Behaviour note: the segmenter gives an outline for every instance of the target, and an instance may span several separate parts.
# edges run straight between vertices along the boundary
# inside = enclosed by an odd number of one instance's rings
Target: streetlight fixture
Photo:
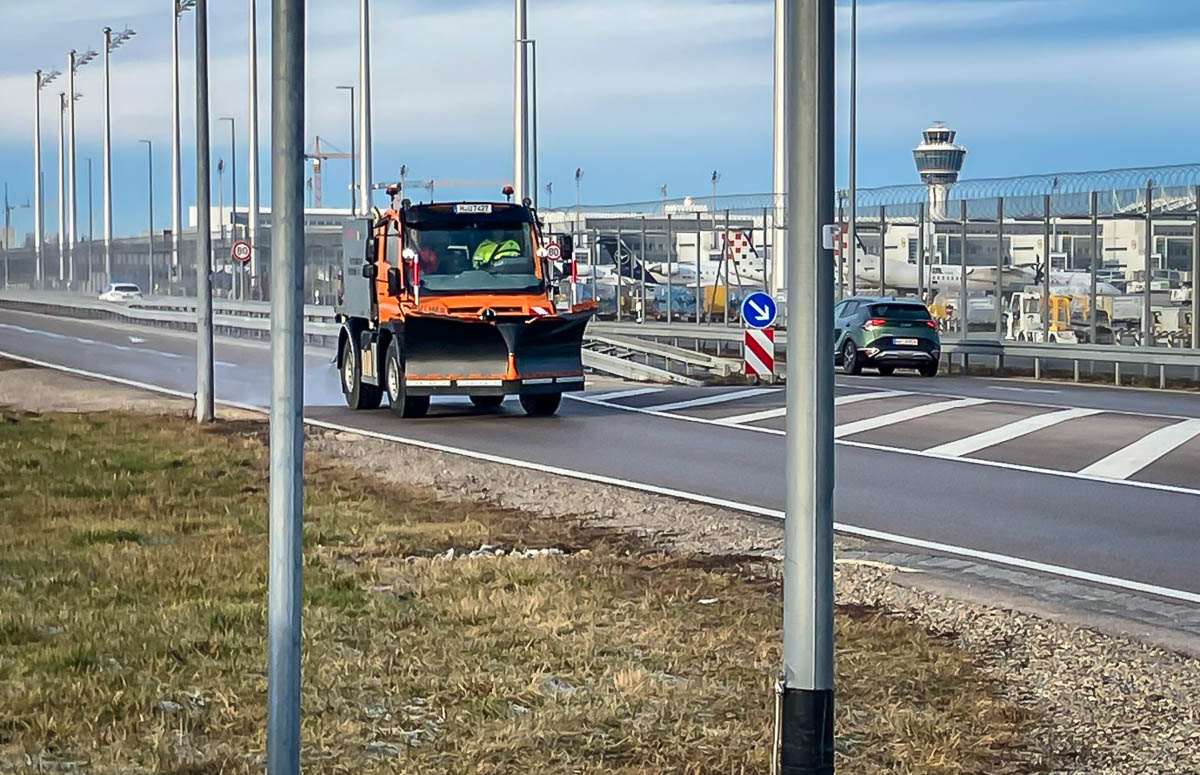
[[[351,183],[350,187],[351,197],[351,215],[357,214],[357,190],[356,157],[355,119],[354,115],[355,109],[355,86],[338,85],[337,90],[349,91],[350,101],[350,161]]]
[[[41,283],[43,268],[44,226],[44,202],[41,143],[41,91],[61,74],[60,71],[54,70],[48,73],[38,70],[35,75],[34,150],[34,212],[36,276],[37,284]]]
[[[180,16],[195,7],[197,0],[171,0],[173,8],[172,29],[172,199],[172,222],[171,269],[172,279],[178,279],[179,269],[179,246],[182,216],[181,190],[180,100],[179,85],[179,42],[178,25]]]
[[[153,269],[154,239],[153,198],[154,193],[153,182],[153,144],[151,140],[143,139],[137,142],[147,145],[148,181],[148,237],[149,253],[147,293],[154,294],[154,273]]]
[[[105,37],[104,56],[104,83],[103,174],[104,239],[105,255],[105,274],[106,282],[111,282],[112,256],[112,191],[111,168],[111,98],[110,61],[111,53],[119,48],[137,33],[129,27],[114,35],[112,27],[104,27],[103,32]]]

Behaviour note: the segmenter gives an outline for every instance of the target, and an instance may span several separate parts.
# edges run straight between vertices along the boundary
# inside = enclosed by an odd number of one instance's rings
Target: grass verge
[[[303,743],[306,772],[514,773],[766,773],[771,719],[769,684],[779,662],[779,588],[749,559],[659,555],[618,534],[479,503],[441,501],[427,491],[382,483],[343,465],[310,460],[306,475]],[[184,774],[259,772],[263,763],[267,458],[260,423],[224,423],[201,429],[184,419],[118,413],[41,415],[0,410],[0,771],[162,772]],[[839,609],[837,620],[839,773],[1024,773],[1023,730],[1033,719],[1003,699],[952,642],[870,609]],[[470,556],[483,543],[506,550]]]

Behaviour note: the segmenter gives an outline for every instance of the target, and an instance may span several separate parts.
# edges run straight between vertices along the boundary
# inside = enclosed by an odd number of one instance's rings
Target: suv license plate
[[[917,346],[919,341],[915,338],[894,338],[893,343],[897,346]]]

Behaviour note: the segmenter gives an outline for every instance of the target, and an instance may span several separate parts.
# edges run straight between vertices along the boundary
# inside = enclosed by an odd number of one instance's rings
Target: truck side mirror
[[[378,266],[374,264],[365,264],[362,268],[361,273],[364,278],[371,280],[377,279],[378,275]]]
[[[395,267],[389,267],[387,274],[387,285],[388,294],[392,296],[399,296],[403,287],[399,268]]]

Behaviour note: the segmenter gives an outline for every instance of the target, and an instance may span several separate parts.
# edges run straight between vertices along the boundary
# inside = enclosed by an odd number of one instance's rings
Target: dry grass
[[[427,492],[382,484],[345,467],[311,464],[307,473],[303,728],[306,773],[736,773],[768,771],[769,683],[779,661],[779,589],[742,561],[658,556],[617,535],[482,504],[438,501]],[[246,773],[260,771],[263,759],[266,457],[259,424],[224,424],[203,430],[182,419],[120,414],[34,415],[0,411],[0,772],[77,769],[89,773]],[[1021,734],[1029,716],[1001,699],[951,642],[871,610],[855,609],[837,617],[839,773],[989,773],[1022,771]],[[565,556],[435,560],[445,548],[470,549],[485,543],[509,547],[559,547]]]

